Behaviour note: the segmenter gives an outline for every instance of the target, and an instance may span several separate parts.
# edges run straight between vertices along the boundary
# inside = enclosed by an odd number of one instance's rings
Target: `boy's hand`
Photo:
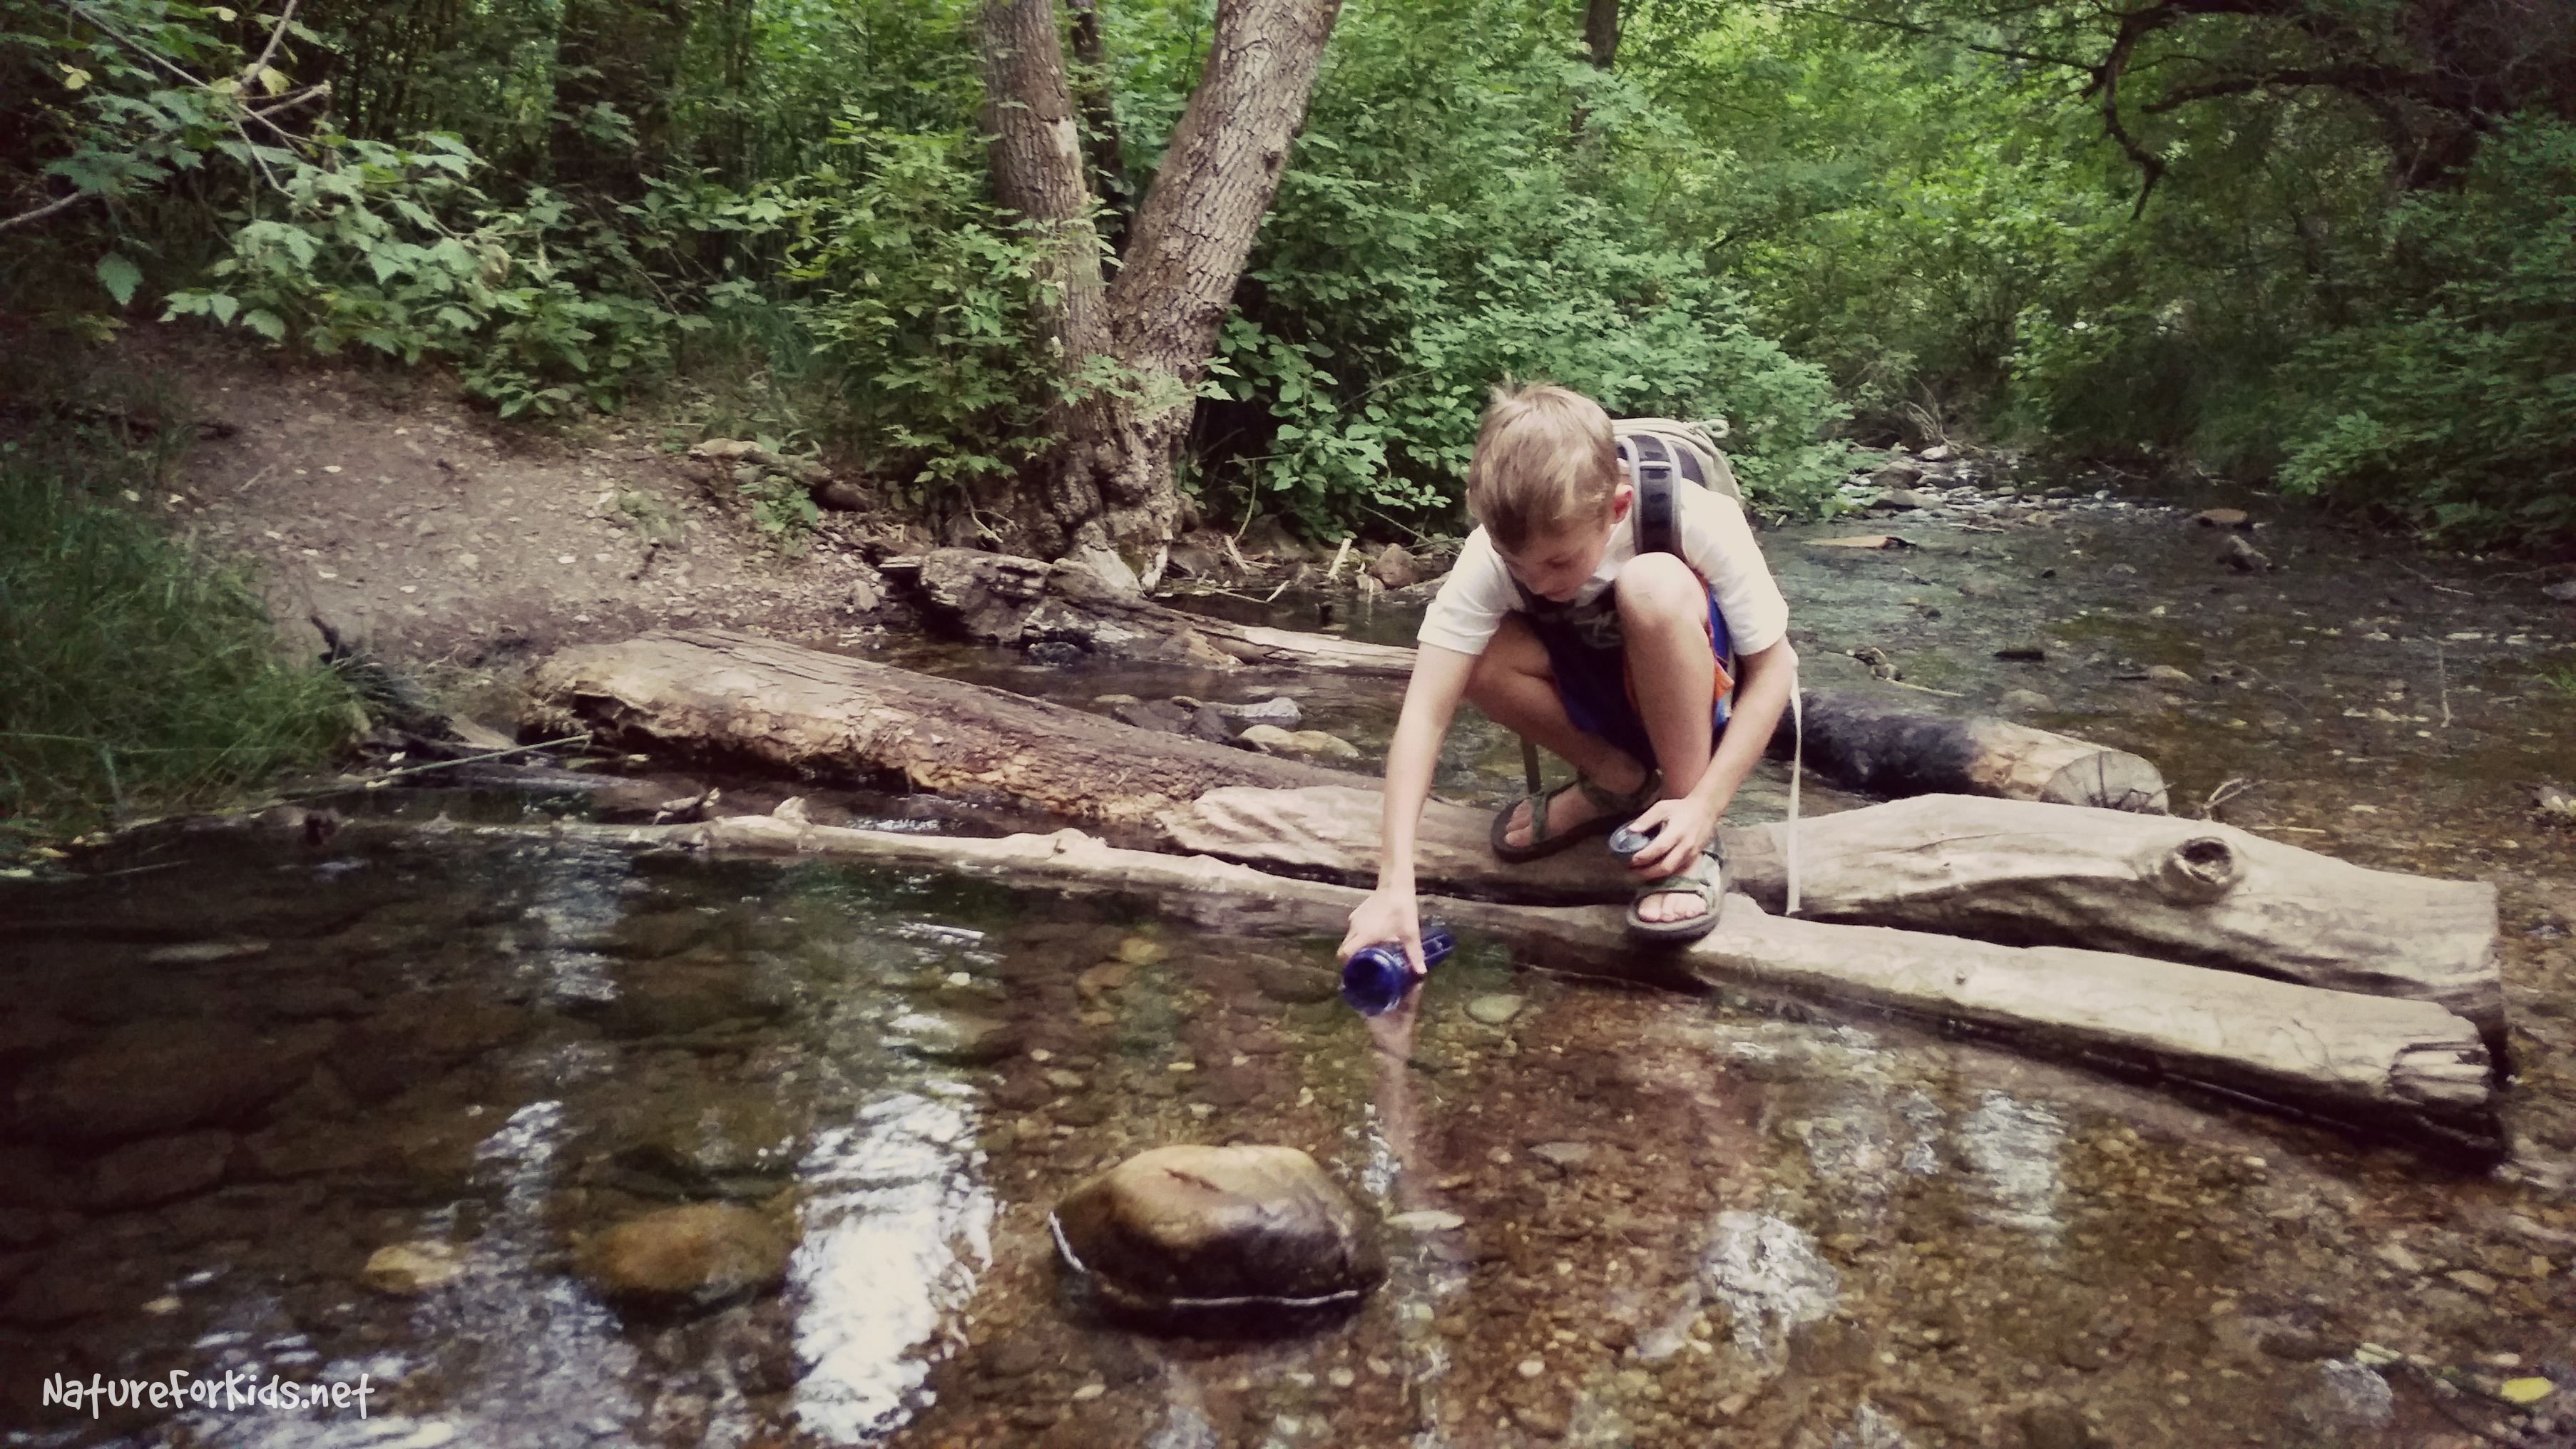
[[[1401,941],[1412,975],[1419,977],[1428,973],[1423,957],[1416,895],[1409,888],[1401,891],[1377,889],[1352,912],[1346,934],[1337,951],[1337,958],[1345,960],[1365,946],[1382,941]]]
[[[1652,842],[1629,859],[1629,868],[1643,879],[1657,879],[1674,874],[1692,863],[1713,837],[1721,812],[1686,797],[1656,801],[1632,821],[1630,828],[1653,837]]]

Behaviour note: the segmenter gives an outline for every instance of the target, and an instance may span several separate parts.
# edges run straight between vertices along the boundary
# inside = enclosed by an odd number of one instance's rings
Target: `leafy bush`
[[[2303,346],[2290,366],[2305,403],[2291,433],[2283,479],[2288,488],[2379,510],[2464,546],[2576,540],[2576,125],[2526,115],[2490,143],[2457,190],[2411,196],[2388,224],[2385,303],[2375,316]]]
[[[289,765],[313,762],[351,729],[352,690],[332,670],[282,661],[259,596],[244,573],[191,554],[141,512],[159,475],[159,459],[102,427],[79,430],[48,421],[0,442],[0,677],[11,682],[0,694],[0,831],[78,830],[96,821],[103,805],[123,810],[163,809],[207,801]]]
[[[790,306],[834,375],[828,405],[831,425],[865,470],[889,483],[893,500],[917,504],[940,489],[1017,469],[1044,446],[1043,419],[1057,386],[1052,362],[1036,339],[1037,255],[1018,222],[997,211],[986,197],[979,137],[965,129],[920,135],[883,129],[868,113],[852,112],[834,121],[831,160],[769,195],[788,242],[786,275],[807,288]]]
[[[683,205],[627,206],[610,218],[593,215],[540,186],[517,208],[495,207],[466,181],[477,159],[454,137],[432,134],[417,151],[371,141],[325,137],[315,159],[283,152],[276,162],[285,173],[275,198],[257,192],[230,239],[230,254],[208,270],[215,287],[180,290],[167,298],[165,318],[197,316],[244,326],[278,343],[292,334],[326,355],[354,342],[412,363],[433,354],[457,361],[468,392],[495,402],[503,416],[558,413],[581,401],[611,411],[634,379],[668,367],[675,334],[709,326],[705,318],[666,305],[638,251],[702,219]]]
[[[1754,500],[1779,512],[1814,508],[1830,493],[1843,450],[1817,440],[1842,415],[1824,375],[1753,332],[1742,295],[1712,274],[1698,250],[1673,238],[1612,164],[1622,147],[1668,145],[1680,134],[1645,96],[1573,57],[1554,17],[1474,0],[1446,0],[1397,12],[1353,11],[1337,31],[1310,118],[1249,273],[1260,292],[1225,329],[1213,393],[1263,407],[1275,424],[1267,451],[1247,465],[1251,488],[1320,531],[1339,531],[1369,512],[1455,517],[1476,424],[1491,386],[1508,378],[1555,381],[1588,393],[1614,413],[1726,419],[1727,445]]]

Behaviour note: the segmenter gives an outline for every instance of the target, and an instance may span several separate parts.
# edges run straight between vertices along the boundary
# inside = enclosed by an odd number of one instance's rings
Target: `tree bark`
[[[1109,298],[1115,385],[1073,378],[1082,393],[1046,504],[1071,553],[1116,579],[1104,555],[1122,563],[1148,586],[1161,574],[1182,510],[1172,465],[1194,411],[1197,390],[1262,218],[1276,193],[1338,8],[1338,0],[1220,0],[1207,62],[1138,214]],[[1086,355],[1068,352],[1067,364],[1078,369]]]
[[[2140,756],[1995,718],[1934,715],[1870,695],[1809,690],[1803,694],[1804,762],[1840,786],[1877,795],[1971,794],[2163,814],[2167,807],[2167,788],[2159,770]],[[1769,749],[1774,758],[1789,758],[1797,721],[1784,712]]]
[[[1073,90],[1084,128],[1084,141],[1093,191],[1101,200],[1106,245],[1113,256],[1124,251],[1136,204],[1127,175],[1120,129],[1117,123],[1097,0],[1067,0],[1073,17],[1072,34],[1077,71]]]
[[[1613,69],[1621,31],[1620,0],[1587,0],[1584,24],[1584,40],[1591,62],[1596,68],[1607,71]]]
[[[1426,900],[1425,911],[1462,927],[1545,948],[1552,963],[1657,984],[1746,983],[1965,1027],[2034,1053],[2208,1089],[2491,1157],[2501,1144],[2490,1064],[2473,1026],[2430,1003],[2353,995],[2097,951],[2009,947],[1910,932],[1774,918],[1745,896],[1729,896],[1716,933],[1684,950],[1640,951],[1625,939],[1620,913],[1607,908],[1537,909],[1461,900]],[[1241,931],[1290,928],[1331,931],[1364,894],[1360,889],[1279,877],[1218,860],[1115,849],[1078,831],[977,840],[822,827],[775,817],[738,817],[699,825],[651,827],[569,826],[556,831],[631,846],[678,846],[746,853],[820,853],[1000,876],[1018,883],[1140,895]]]
[[[2222,825],[2034,802],[1930,796],[1809,818],[1798,825],[1802,918],[1949,933],[2009,945],[2054,945],[2113,951],[2264,976],[2337,991],[2427,1000],[2469,1019],[2500,1044],[2503,1024],[2496,895],[2492,885],[2373,871]],[[1267,868],[1360,883],[1375,878],[1380,798],[1374,790],[1339,787],[1292,791],[1219,789],[1156,822],[1175,847]],[[1415,868],[1426,889],[1513,902],[1625,901],[1633,885],[1605,850],[1581,849],[1515,868],[1493,859],[1487,839],[1490,813],[1432,801],[1423,814]],[[1785,824],[1723,829],[1730,884],[1777,912],[1787,903]]]
[[[1221,785],[1253,784],[1275,789],[1357,781],[1354,776],[1134,726],[996,690],[723,631],[651,634],[622,644],[568,649],[542,664],[530,680],[542,721],[551,729],[596,728],[609,738],[754,761],[769,768],[847,778],[895,775],[914,788],[966,799],[1015,803],[1066,819],[1110,825],[1140,825]]]

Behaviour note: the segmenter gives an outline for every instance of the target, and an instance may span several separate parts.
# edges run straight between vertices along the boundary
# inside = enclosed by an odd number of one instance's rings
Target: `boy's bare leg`
[[[1576,729],[1565,712],[1543,644],[1520,616],[1509,613],[1479,659],[1466,687],[1466,698],[1496,722],[1565,759],[1606,790],[1625,794],[1643,785],[1648,769],[1614,744]],[[1601,809],[1580,791],[1562,791],[1553,802],[1548,823],[1550,836],[1561,835],[1599,817]],[[1526,806],[1516,811],[1504,839],[1516,847],[1531,839]]]
[[[1661,553],[1640,556],[1621,570],[1614,586],[1636,705],[1659,760],[1665,762],[1662,792],[1668,797],[1687,796],[1714,757],[1713,704],[1715,665],[1708,625],[1708,588],[1681,558]],[[1681,891],[1649,895],[1637,904],[1637,916],[1650,921],[1682,920],[1702,915],[1703,904],[1695,894]]]

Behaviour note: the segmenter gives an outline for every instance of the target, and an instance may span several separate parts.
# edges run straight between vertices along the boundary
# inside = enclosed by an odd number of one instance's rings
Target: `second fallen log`
[[[2150,814],[2167,812],[2167,786],[2156,765],[2135,754],[1996,718],[1932,714],[1892,700],[1844,691],[1807,691],[1803,693],[1804,762],[1820,774],[1848,788],[1893,798],[1929,794],[1965,794],[2091,806]],[[1794,719],[1784,712],[1769,749],[1774,758],[1790,757]]]

